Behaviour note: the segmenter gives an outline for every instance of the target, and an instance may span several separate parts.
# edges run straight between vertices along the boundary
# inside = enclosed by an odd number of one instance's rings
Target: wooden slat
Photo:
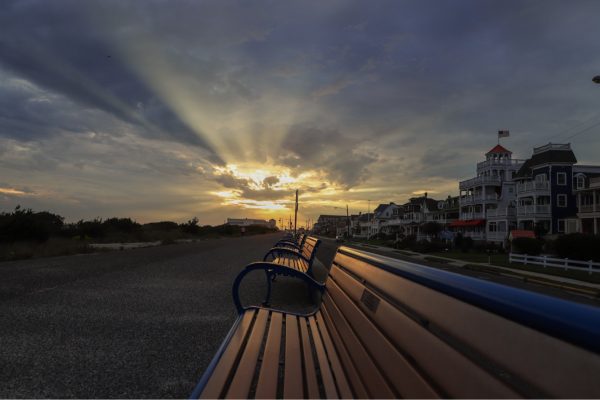
[[[283,398],[303,398],[303,380],[301,354],[301,344],[298,326],[298,317],[290,315],[286,315],[285,361],[284,372],[284,379]]]
[[[327,399],[335,398],[339,398],[329,362],[314,316],[308,318],[318,361],[326,397]]]
[[[325,349],[327,353],[337,385],[339,392],[340,398],[352,398],[353,396],[351,389],[344,372],[335,347],[332,342],[331,337],[326,325],[321,311],[316,313],[316,318]]]
[[[598,355],[471,305],[366,263],[337,252],[335,260],[397,301],[405,304],[430,321],[434,321],[437,326],[470,346],[497,364],[551,396],[576,398],[589,396],[590,393],[600,393],[600,380],[594,378],[595,374],[591,371],[600,371],[600,359]]]
[[[373,359],[379,366],[382,372],[395,387],[402,398],[435,398],[440,396],[420,374],[393,345],[349,298],[331,278],[328,293],[348,321],[364,347],[368,350]]]
[[[336,327],[334,326],[333,321],[328,313],[326,305],[322,304],[320,311],[326,324],[328,333],[330,334],[336,350],[336,353],[339,357],[345,373],[348,377],[348,382],[353,390],[354,396],[342,396],[345,398],[351,397],[358,398],[368,398],[369,396],[366,388],[362,381],[362,378],[359,374],[344,344]]]
[[[308,398],[319,398],[319,393],[317,383],[317,379],[314,361],[313,359],[312,348],[308,334],[307,323],[306,318],[299,318],[301,336],[302,338],[302,352],[304,364],[304,373],[306,385],[308,392]]]
[[[259,309],[257,317],[241,359],[237,368],[226,396],[226,398],[248,398],[250,387],[254,374],[267,323],[268,311],[264,309]]]
[[[415,360],[434,380],[442,388],[449,397],[460,398],[481,398],[491,396],[499,398],[514,398],[520,396],[500,381],[444,342],[384,299],[379,298],[379,304],[376,312],[372,312],[360,300],[364,288],[363,284],[339,268],[333,268],[331,277],[343,290],[378,326],[396,345],[412,356]]]
[[[255,314],[255,310],[251,310],[245,312],[237,328],[228,344],[217,365],[199,398],[217,398],[222,396],[222,392],[240,352]]]
[[[344,318],[338,308],[333,303],[329,295],[326,295],[323,300],[334,325],[335,325],[353,361],[366,386],[369,393],[369,397],[380,398],[394,398],[396,396],[385,380],[365,349],[358,339],[348,323]]]
[[[261,399],[271,399],[277,397],[277,391],[281,337],[282,329],[282,313],[272,312],[271,317],[268,335],[266,343],[260,372],[255,397]]]

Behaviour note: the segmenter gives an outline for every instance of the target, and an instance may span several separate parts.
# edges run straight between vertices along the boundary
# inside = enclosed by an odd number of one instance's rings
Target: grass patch
[[[441,252],[431,253],[435,256],[449,258],[463,261],[467,262],[478,263],[490,263],[496,265],[510,267],[511,265],[508,260],[508,254],[492,254],[489,259],[487,253],[469,252],[451,251],[446,252]]]
[[[546,267],[534,265],[526,265],[518,263],[512,263],[509,268],[520,270],[540,273],[557,276],[588,282],[595,283],[600,283],[600,273],[596,273],[590,274],[586,271],[566,270],[560,268],[554,267]]]
[[[436,257],[427,256],[423,258],[425,259],[423,260],[434,262],[443,264],[447,264],[451,262],[450,260],[442,258]]]
[[[91,248],[88,241],[77,240],[62,238],[51,238],[45,242],[17,242],[0,244],[0,261],[8,261],[21,259],[25,259],[69,255],[96,252],[100,250]]]
[[[527,271],[568,278],[594,283],[600,283],[600,273],[589,274],[585,271],[564,270],[559,268],[551,267],[546,267],[534,265],[526,265],[518,263],[510,263],[508,260],[508,254],[491,254],[491,264],[511,268],[517,270]],[[451,252],[435,253],[437,256],[461,260],[466,262],[488,264],[488,255],[485,253],[468,252],[470,253],[456,252]],[[484,268],[484,266],[478,265],[467,265],[470,269],[473,268]],[[491,272],[493,269],[488,270],[486,267],[486,272]]]

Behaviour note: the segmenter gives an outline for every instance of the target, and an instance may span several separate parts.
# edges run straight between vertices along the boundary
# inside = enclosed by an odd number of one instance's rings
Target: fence
[[[588,261],[564,259],[560,258],[554,258],[546,256],[532,256],[523,254],[509,253],[509,261],[512,263],[521,263],[525,265],[539,265],[544,267],[561,268],[565,270],[573,270],[586,271],[590,274],[594,273],[600,273],[600,263],[594,262],[592,260]]]

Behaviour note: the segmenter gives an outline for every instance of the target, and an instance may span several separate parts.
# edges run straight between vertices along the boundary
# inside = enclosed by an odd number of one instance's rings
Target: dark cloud
[[[321,129],[316,127],[304,125],[295,125],[288,132],[282,144],[282,149],[285,155],[281,158],[281,162],[299,171],[309,168],[320,170],[325,173],[329,179],[346,187],[350,187],[359,183],[365,176],[370,165],[378,160],[377,156],[361,149],[360,145],[366,140],[351,137],[333,129]]]

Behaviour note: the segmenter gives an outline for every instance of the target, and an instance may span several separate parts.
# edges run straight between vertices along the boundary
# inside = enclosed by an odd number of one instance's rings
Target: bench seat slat
[[[324,388],[326,398],[339,398],[329,362],[314,316],[308,318],[315,348]]]
[[[306,318],[299,318],[301,336],[302,338],[302,349],[304,373],[307,390],[308,390],[307,397],[312,399],[320,397],[317,383],[317,379],[315,365],[311,348],[310,338],[309,338]]]
[[[284,381],[283,398],[303,398],[303,379],[301,355],[301,343],[298,326],[298,317],[291,315],[285,315],[286,324],[285,354]]]
[[[339,394],[341,398],[352,398],[353,396],[351,389],[342,367],[335,347],[332,341],[326,325],[321,311],[316,313],[316,318],[323,341],[324,346],[327,352],[329,360],[331,364],[332,371],[335,377]]]
[[[226,349],[221,357],[201,395],[201,398],[217,398],[222,397],[222,393],[235,363],[242,348],[244,342],[249,331],[250,326],[256,313],[255,311],[250,311],[243,314],[241,321],[230,340]]]
[[[518,394],[453,348],[434,335],[429,331],[407,316],[383,298],[379,298],[379,304],[375,313],[369,310],[360,300],[364,287],[361,283],[341,269],[337,268],[331,272],[331,277],[343,288],[345,293],[382,329],[395,344],[409,354],[443,389],[449,397],[483,398],[492,393],[497,397],[516,398]],[[397,328],[402,325],[402,329]]]
[[[282,326],[283,322],[281,313],[272,313],[269,328],[268,335],[266,343],[260,372],[255,397],[259,399],[271,399],[277,397],[278,376],[279,368],[279,361],[281,342]]]
[[[379,372],[377,367],[373,362],[367,352],[358,339],[336,305],[334,305],[330,297],[326,296],[323,301],[323,305],[330,315],[335,326],[337,327],[343,343],[359,373],[362,377],[371,398],[393,398],[398,397],[392,390]]]
[[[327,327],[327,331],[333,341],[335,348],[335,354],[339,356],[340,366],[343,370],[343,372],[338,374],[336,371],[336,377],[341,376],[347,377],[346,381],[355,394],[345,395],[345,389],[340,390],[342,398],[368,398],[368,393],[357,370],[353,364],[351,359],[346,349],[343,345],[339,334],[325,308],[322,308],[319,312],[323,319]],[[343,379],[338,379],[338,383],[341,388],[345,387],[339,383]]]
[[[379,364],[380,370],[395,387],[400,396],[406,398],[436,398],[440,396],[423,377],[389,341],[351,300],[333,279],[329,279],[327,285],[329,294],[347,320],[363,346],[369,353],[375,363]]]
[[[227,393],[226,398],[248,398],[251,384],[253,379],[259,354],[267,323],[268,311],[264,309],[260,309],[257,316],[245,349],[243,353]]]

